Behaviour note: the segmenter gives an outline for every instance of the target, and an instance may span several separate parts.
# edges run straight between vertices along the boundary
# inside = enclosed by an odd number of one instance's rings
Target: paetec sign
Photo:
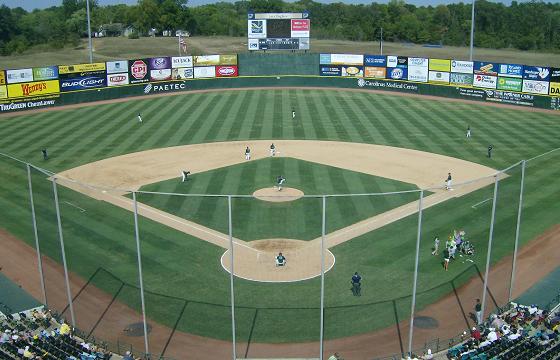
[[[140,59],[138,60],[129,60],[128,64],[129,70],[129,74],[130,84],[148,82],[149,80],[148,59]]]
[[[473,82],[473,86],[482,88],[495,89],[496,89],[497,83],[497,77],[495,76],[480,74],[475,74],[474,77]]]
[[[18,83],[29,82],[33,81],[33,71],[30,67],[26,69],[20,69],[8,70],[6,71],[6,75],[7,83],[10,84]]]
[[[183,91],[187,89],[187,82],[174,82],[170,83],[164,83],[148,84],[144,86],[143,92],[146,94],[168,92]]]
[[[522,91],[522,88],[523,80],[519,78],[498,77],[497,90],[518,91]]]
[[[550,69],[545,67],[527,66],[525,66],[523,72],[523,79],[535,80],[540,81],[549,81],[550,77]]]
[[[452,60],[451,63],[451,71],[452,73],[456,73],[473,74],[474,64],[472,61],[468,61]]]
[[[104,71],[97,72],[89,72],[90,75],[84,76],[78,76],[70,78],[60,80],[60,91],[64,92],[78,90],[84,90],[96,88],[105,87],[107,82],[107,79]]]
[[[110,74],[107,75],[107,86],[119,86],[128,85],[129,83],[129,75],[127,71],[126,73]]]
[[[194,71],[192,67],[188,67],[190,68],[173,68],[172,71],[172,79],[177,80],[193,78],[194,76]]]
[[[111,61],[106,63],[106,68],[107,74],[123,73],[128,71],[127,69],[128,65],[128,61],[126,60],[120,60],[118,61]]]
[[[54,66],[48,66],[50,67],[45,67],[33,68],[33,81],[50,80],[57,79],[59,75],[58,72],[58,67]]]
[[[193,67],[193,60],[192,56],[183,56],[181,57],[172,57],[171,60],[172,64],[172,68],[186,68]]]
[[[27,83],[23,83],[13,84],[7,85],[8,93],[9,98],[27,97],[32,97],[51,94],[59,93],[59,80],[46,80],[48,81],[43,81]]]
[[[379,67],[386,67],[387,65],[387,60],[386,56],[382,55],[365,55],[364,58],[364,65],[366,66]]]
[[[238,67],[236,66],[216,66],[216,76],[219,77],[237,77],[238,75]]]
[[[523,71],[524,67],[523,65],[515,64],[499,64],[498,73],[499,76],[507,77],[512,78],[521,78],[523,75]]]
[[[59,74],[67,74],[87,72],[96,71],[106,71],[106,63],[89,63],[87,64],[66,65],[62,65],[58,67],[59,71]]]

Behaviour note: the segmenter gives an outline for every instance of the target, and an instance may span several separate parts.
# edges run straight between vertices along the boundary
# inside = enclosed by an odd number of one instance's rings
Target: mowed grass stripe
[[[188,142],[188,136],[190,136],[197,119],[202,107],[209,101],[210,101],[210,97],[201,97],[200,95],[194,94],[188,99],[190,100],[188,104],[185,104],[185,111],[188,115],[181,121],[179,121],[180,124],[177,131],[170,136],[166,141],[166,145],[170,146],[175,145],[183,144]],[[174,120],[177,121],[178,120],[174,116]]]
[[[213,104],[213,108],[207,118],[205,123],[200,127],[199,136],[206,142],[219,141],[223,139],[219,137],[220,131],[226,122],[231,126],[231,123],[228,118],[228,115],[234,103],[238,96],[236,92],[228,92],[223,94],[217,103]]]
[[[369,143],[375,143],[380,140],[380,135],[375,131],[376,129],[370,126],[366,115],[360,107],[354,100],[353,96],[345,96],[340,98],[345,107],[349,109],[348,113],[351,119],[352,118],[354,122],[354,126],[358,132],[358,134],[361,134],[363,141]]]
[[[304,110],[310,120],[304,121],[306,129],[310,129],[310,131],[306,131],[306,137],[309,137],[321,139],[327,139],[334,135],[333,131],[327,132],[328,117],[326,115],[327,108],[326,110],[322,104],[317,104],[317,94],[304,94],[303,96],[305,106]],[[318,94],[319,98],[321,98],[323,94]]]
[[[349,104],[345,99],[349,94],[341,93],[333,98],[333,105],[335,105],[336,112],[343,123],[346,122],[346,128],[348,128],[348,137],[351,138],[358,136],[362,139],[363,142],[371,142],[372,139],[367,130],[363,128],[360,128],[360,122],[358,118],[352,108]]]
[[[329,123],[328,119],[330,119],[330,126],[326,128],[329,133],[329,139],[339,139],[343,141],[349,141],[352,137],[347,129],[351,125],[352,121],[347,117],[346,113],[339,108],[337,100],[336,100],[339,94],[323,90],[321,90],[322,93],[320,99],[325,112],[327,113],[322,120]],[[357,136],[361,139],[361,135]]]
[[[288,121],[287,121],[283,111],[283,99],[282,90],[273,90],[273,101],[272,124],[272,133],[271,138],[276,139],[283,138],[284,131],[284,127],[288,127]]]
[[[165,131],[160,132],[154,144],[165,144],[165,146],[173,146],[178,145],[170,140],[181,131],[190,121],[190,113],[195,103],[195,97],[189,96],[176,96],[180,99],[180,103],[173,107],[174,114],[173,112],[167,121],[169,125]]]
[[[266,109],[265,108],[266,102],[267,100],[264,91],[259,91],[255,93],[254,101],[254,105],[255,109],[253,113],[254,117],[250,131],[249,136],[250,139],[261,139],[261,133],[263,125],[265,114]]]
[[[227,135],[225,135],[225,139],[242,140],[241,132],[242,134],[242,129],[248,121],[247,116],[251,99],[253,92],[243,91],[244,92],[239,92],[238,105],[236,108],[231,110],[231,116],[233,124],[229,127],[229,131]]]
[[[195,94],[197,102],[196,101],[197,106],[194,112],[191,113],[190,120],[191,124],[187,130],[183,133],[177,134],[178,138],[177,143],[180,144],[196,143],[198,140],[203,141],[202,137],[200,134],[200,130],[208,120],[208,114],[209,110],[221,95],[220,93],[210,93],[206,94]]]
[[[240,119],[238,115],[246,94],[245,92],[235,92],[235,96],[231,100],[231,104],[229,105],[229,109],[224,108],[224,116],[225,122],[217,132],[215,137],[217,141],[234,140],[238,138],[235,136],[231,136],[233,128],[239,127],[239,123]]]
[[[366,116],[368,122],[368,126],[374,128],[379,134],[376,144],[393,144],[393,146],[398,146],[399,142],[393,135],[393,133],[387,128],[386,123],[390,121],[388,113],[379,108],[377,103],[367,94],[360,94],[361,96],[354,97],[354,101]]]

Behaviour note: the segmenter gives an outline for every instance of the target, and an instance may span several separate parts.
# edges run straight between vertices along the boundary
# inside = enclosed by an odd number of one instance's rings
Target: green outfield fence
[[[224,250],[211,248],[207,254],[181,253],[170,239],[161,238],[161,228],[148,219],[137,215],[144,196],[151,195],[171,203],[178,197],[188,196],[211,202],[218,213],[227,214],[222,220],[228,224],[229,253],[232,257],[237,248],[233,239],[241,220],[233,212],[232,201],[255,201],[251,195],[150,193],[128,190],[134,206],[132,213],[61,185],[65,181],[93,196],[127,189],[98,188],[60,177],[47,170],[5,154],[0,154],[0,168],[19,186],[13,194],[17,201],[29,204],[29,214],[20,214],[34,240],[44,304],[60,314],[87,338],[105,339],[116,352],[133,347],[147,358],[182,358],[185,354],[203,351],[214,354],[218,358],[284,357],[288,348],[280,345],[289,343],[292,356],[324,358],[344,346],[336,340],[353,335],[367,336],[362,342],[350,345],[354,351],[362,348],[373,358],[395,354],[403,355],[423,348],[442,349],[449,345],[448,337],[473,325],[472,308],[475,298],[481,298],[485,315],[511,302],[516,278],[516,259],[524,224],[523,209],[533,206],[546,206],[540,193],[542,185],[539,173],[559,163],[560,148],[525,161],[521,161],[491,176],[454,185],[455,192],[476,184],[478,190],[429,207],[430,188],[414,191],[419,200],[417,211],[401,220],[352,241],[367,246],[374,262],[383,262],[387,268],[404,269],[397,278],[379,274],[378,287],[389,286],[396,280],[408,283],[401,296],[370,303],[357,303],[351,299],[333,302],[328,295],[341,287],[334,276],[325,275],[324,265],[319,277],[290,285],[307,294],[290,307],[260,306],[251,305],[251,286],[262,286],[271,297],[290,297],[290,293],[276,293],[277,287],[264,283],[253,284],[229,273],[222,283],[211,285],[211,289],[224,295],[221,303],[204,302],[196,290],[184,297],[158,291],[161,281],[176,282],[178,287],[189,282],[187,257],[192,256],[217,256]],[[463,262],[464,270],[449,280],[434,283],[432,273],[442,269],[429,265],[429,247],[434,233],[443,233],[453,226],[466,226],[469,230],[468,238],[476,244],[476,257],[457,258],[456,266]],[[307,195],[302,200],[319,207],[317,215],[322,215],[320,258],[324,257],[327,222],[330,217],[340,215],[330,213],[326,204],[339,198],[394,196],[396,193]],[[90,229],[107,226],[121,242],[106,258],[82,257],[83,253],[104,245]],[[184,273],[162,274],[159,267],[151,261],[151,256],[165,257],[168,261],[185,264]],[[375,240],[391,232],[400,233],[404,242],[380,246]],[[381,255],[386,251],[400,250],[399,265]],[[505,261],[507,271],[495,274],[490,271],[491,265]],[[44,262],[53,260],[63,265],[60,272],[44,266]],[[336,256],[343,256],[346,244],[331,248]],[[440,228],[442,217],[449,220],[444,229]],[[19,238],[30,238],[28,233],[15,233]],[[375,278],[375,264],[371,264],[371,278]],[[294,333],[305,334],[295,342]],[[189,242],[176,234],[178,241]],[[276,343],[265,349],[265,343]]]

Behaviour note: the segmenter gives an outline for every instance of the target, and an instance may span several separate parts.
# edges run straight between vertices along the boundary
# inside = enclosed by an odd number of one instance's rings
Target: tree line
[[[471,14],[471,3],[463,3],[433,6],[417,6],[409,4],[402,0],[392,0],[386,4],[373,3],[368,4],[322,3],[311,0],[299,0],[295,2],[286,2],[282,0],[253,0],[230,2],[221,2],[188,8],[186,0],[139,0],[137,5],[119,5],[99,6],[95,0],[90,0],[92,31],[97,31],[103,28],[108,36],[122,35],[124,29],[133,28],[141,35],[147,35],[150,29],[156,29],[160,34],[164,30],[185,30],[194,36],[224,35],[229,36],[247,36],[247,13],[249,9],[259,12],[298,12],[309,10],[311,19],[311,33],[313,38],[364,41],[378,40],[383,28],[383,38],[388,41],[461,46],[469,45]],[[477,0],[476,5],[475,46],[489,48],[514,48],[522,50],[530,50],[560,52],[560,3],[548,3],[540,1],[522,2],[513,1],[509,6],[484,0]],[[76,45],[87,35],[86,0],[63,0],[62,5],[28,12],[21,8],[10,8],[0,5],[0,55],[20,53],[33,46],[53,48]]]

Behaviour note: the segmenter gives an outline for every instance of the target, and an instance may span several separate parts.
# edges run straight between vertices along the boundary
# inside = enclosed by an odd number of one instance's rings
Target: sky
[[[43,8],[61,5],[62,0],[0,0],[0,5],[6,5],[9,7],[21,7],[29,11],[33,10],[35,8]],[[406,0],[406,2],[412,4],[420,6],[421,5],[434,5],[461,2],[460,0]],[[138,0],[98,0],[99,5],[120,4],[136,4]],[[369,3],[373,1],[369,0],[315,0],[317,1],[327,3],[331,2],[358,3]],[[189,5],[193,6],[216,2],[215,0],[189,0]],[[500,2],[508,4],[511,3],[511,0],[493,0],[496,2]],[[386,3],[388,0],[375,0],[375,2]],[[549,0],[546,2],[558,2],[559,0]],[[520,3],[528,0],[518,0]],[[463,0],[463,2],[470,2],[470,0]]]

